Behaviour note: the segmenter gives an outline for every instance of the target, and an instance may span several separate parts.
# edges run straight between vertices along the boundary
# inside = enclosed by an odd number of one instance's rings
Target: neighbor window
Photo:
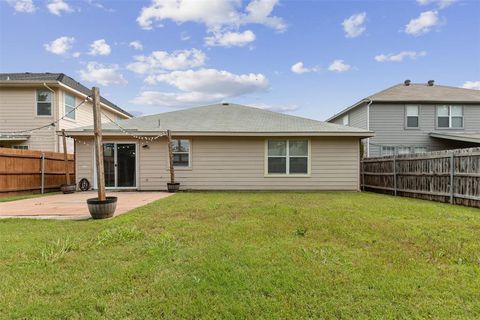
[[[75,97],[67,94],[65,94],[64,97],[64,109],[65,117],[71,119],[75,120],[76,115],[74,114],[76,113],[75,108]]]
[[[395,155],[395,147],[393,146],[382,146],[381,153],[382,156],[388,156]]]
[[[308,174],[309,152],[309,141],[304,139],[293,139],[289,140],[267,140],[267,173],[270,175],[304,175]]]
[[[406,127],[409,128],[418,128],[419,126],[419,106],[413,105],[410,105],[406,106]]]
[[[51,116],[52,114],[52,92],[45,90],[37,90],[36,97],[36,114],[39,116]]]
[[[26,145],[16,145],[12,147],[14,148],[12,149],[17,149],[28,150],[28,146]]]
[[[443,105],[441,106],[437,106],[437,128],[463,128],[463,106],[451,106]]]
[[[381,150],[381,154],[382,156],[403,155],[407,154],[424,153],[428,151],[428,147],[414,146],[382,146]]]
[[[342,123],[344,126],[348,126],[349,124],[349,115],[347,114],[345,114],[342,119]]]
[[[175,167],[190,167],[190,140],[180,139],[172,139],[172,147],[173,159],[173,163]]]

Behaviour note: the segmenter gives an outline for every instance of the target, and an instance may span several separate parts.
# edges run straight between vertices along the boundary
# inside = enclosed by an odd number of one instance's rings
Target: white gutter
[[[369,131],[361,132],[216,132],[182,131],[172,131],[172,134],[179,136],[248,136],[260,136],[264,137],[273,136],[287,137],[289,136],[312,137],[373,137],[374,133]],[[83,131],[66,130],[68,136],[93,136],[93,130]],[[131,133],[137,136],[156,136],[163,131],[138,131],[132,130]],[[104,129],[101,133],[105,136],[119,136],[126,137],[122,131]]]

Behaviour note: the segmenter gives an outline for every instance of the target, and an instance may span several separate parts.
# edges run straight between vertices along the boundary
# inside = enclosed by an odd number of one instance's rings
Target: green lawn
[[[241,319],[342,318],[386,319],[391,318],[480,319],[480,210],[425,201],[366,193],[180,193],[107,221],[88,221],[0,220],[0,318],[107,318],[156,319],[237,318]]]

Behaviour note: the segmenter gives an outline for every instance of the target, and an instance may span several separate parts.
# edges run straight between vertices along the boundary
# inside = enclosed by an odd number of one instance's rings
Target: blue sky
[[[138,1],[0,0],[0,72],[64,72],[87,86],[99,86],[103,95],[115,103],[137,114],[150,114],[221,101],[235,102],[322,120],[366,96],[407,79],[417,83],[433,79],[439,84],[480,89],[480,1],[465,0],[359,1],[214,0]]]

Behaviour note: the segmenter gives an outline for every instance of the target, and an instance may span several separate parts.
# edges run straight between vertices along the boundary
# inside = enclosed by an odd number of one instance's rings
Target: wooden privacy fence
[[[64,155],[63,153],[36,151],[32,150],[25,150],[5,148],[0,148],[0,197],[3,196],[24,193],[40,193],[59,190],[61,184],[65,184],[66,182]],[[74,181],[75,168],[73,155],[69,153],[68,158],[69,171],[72,181]]]
[[[361,162],[362,189],[371,191],[444,202],[474,207],[480,207],[480,148],[469,148],[425,153],[419,154],[369,158],[364,158]]]

